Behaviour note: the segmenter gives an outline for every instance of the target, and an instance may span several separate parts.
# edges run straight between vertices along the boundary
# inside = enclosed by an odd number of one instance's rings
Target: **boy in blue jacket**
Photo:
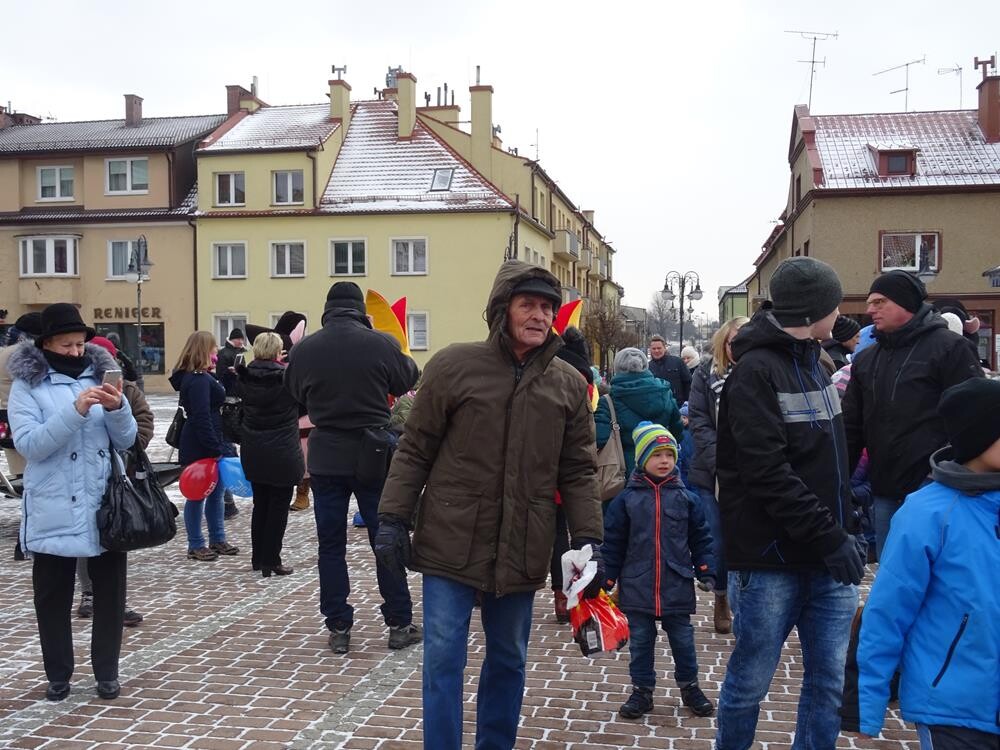
[[[610,504],[606,518],[603,552],[610,587],[619,583],[619,605],[628,618],[630,633],[630,671],[634,692],[618,712],[624,718],[635,719],[653,710],[652,692],[655,686],[654,652],[657,619],[667,635],[675,665],[674,677],[680,689],[682,701],[697,716],[709,716],[715,708],[698,686],[698,667],[690,615],[696,611],[696,600],[693,580],[697,577],[699,587],[708,592],[714,588],[715,567],[709,529],[698,497],[684,488],[677,473],[678,444],[672,434],[663,426],[646,421],[637,425],[632,435],[635,446],[636,468],[623,491]]]
[[[910,495],[894,517],[876,579],[863,614],[858,651],[860,727],[863,734],[876,736],[881,729],[889,696],[889,682],[897,666],[901,674],[899,697],[903,718],[917,725],[922,750],[1000,748],[1000,454],[1000,382],[972,378],[945,391],[938,407],[952,445],[938,451],[929,459],[934,482]]]

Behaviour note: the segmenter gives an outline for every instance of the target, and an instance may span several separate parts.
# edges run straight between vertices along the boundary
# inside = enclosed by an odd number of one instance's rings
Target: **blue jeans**
[[[702,507],[709,527],[713,542],[712,550],[716,561],[716,582],[715,593],[725,594],[727,589],[727,579],[728,569],[725,563],[725,554],[722,533],[720,512],[717,498],[712,490],[699,487],[693,487],[702,502]]]
[[[645,613],[625,612],[629,625],[629,651],[630,657],[629,670],[633,686],[655,688],[656,678],[654,663],[654,650],[657,633],[657,624],[654,616]],[[663,615],[662,628],[667,635],[675,667],[674,678],[679,687],[698,680],[698,669],[693,629],[689,615]]]
[[[901,506],[901,501],[891,497],[873,495],[873,516],[876,546],[876,550],[880,560],[889,533],[892,517]]]
[[[202,501],[186,500],[184,508],[184,523],[188,540],[188,552],[207,547],[202,531],[202,522],[203,516],[207,523],[210,544],[218,543],[227,541],[224,526],[224,504],[223,500],[224,488],[222,484],[218,483],[211,493]]]
[[[467,662],[468,637],[471,615],[476,599],[477,589],[439,576],[423,575],[424,632],[423,699],[424,747],[430,750],[461,750],[462,738],[464,670]],[[480,672],[477,700],[476,750],[510,750],[515,744],[525,682],[525,661],[531,625],[534,591],[498,596],[491,593],[482,593],[481,618],[486,640],[486,652]]]
[[[718,707],[717,750],[745,750],[753,744],[761,701],[766,695],[780,658],[782,647],[793,627],[797,628],[802,650],[803,675],[793,750],[834,750],[840,729],[839,708],[841,704],[845,664],[851,625],[859,601],[856,586],[838,584],[826,572],[753,570],[729,572],[729,595],[733,603],[736,644],[728,663]]]
[[[346,560],[347,516],[351,493],[357,498],[360,512],[365,522],[370,545],[372,545],[378,528],[377,515],[381,489],[362,486],[349,476],[334,476],[311,474],[311,485],[314,501],[313,505],[318,538],[318,566],[320,582],[320,607],[328,630],[350,628],[353,624],[354,609],[348,602],[350,584]],[[376,572],[379,591],[383,599],[380,609],[386,624],[390,626],[404,626],[412,623],[412,604],[406,580],[376,563]]]

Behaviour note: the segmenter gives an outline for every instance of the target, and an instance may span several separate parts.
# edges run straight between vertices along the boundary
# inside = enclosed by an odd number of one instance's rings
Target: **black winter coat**
[[[292,348],[285,374],[286,387],[298,403],[303,406],[316,427],[310,434],[308,448],[308,469],[311,474],[353,477],[365,428],[388,426],[390,416],[388,395],[401,396],[413,387],[420,375],[414,360],[403,354],[397,342],[387,335],[373,330],[366,316],[353,309],[328,306],[323,315],[321,329],[305,338]]]
[[[716,475],[717,413],[716,396],[711,386],[718,378],[712,367],[713,361],[709,360],[694,369],[689,404],[689,421],[688,428],[693,436],[695,448],[693,463],[688,475],[690,485],[715,493]]]
[[[855,467],[864,448],[869,448],[869,480],[876,495],[902,500],[920,487],[929,474],[930,455],[949,442],[937,409],[943,390],[971,378],[984,376],[976,353],[965,338],[949,330],[946,321],[925,302],[910,322],[892,333],[876,333],[876,343],[862,351],[852,362],[851,377],[844,398],[844,411],[850,466]]]
[[[222,420],[220,410],[225,398],[225,391],[212,375],[207,372],[176,371],[169,377],[169,382],[179,394],[179,405],[185,409],[186,421],[181,434],[178,461],[185,466],[201,459],[236,455],[235,448],[223,439]]]
[[[638,612],[660,617],[664,615],[695,613],[696,599],[693,583],[694,578],[715,577],[715,562],[712,552],[712,539],[699,498],[681,484],[676,471],[658,483],[643,472],[637,470],[631,476],[625,490],[612,500],[607,511],[602,551],[609,579],[618,581],[620,608],[626,612]]]
[[[679,407],[688,400],[692,379],[691,372],[680,357],[669,354],[665,354],[661,359],[649,359],[649,368],[654,376],[669,383]]]
[[[719,499],[726,562],[731,570],[760,569],[785,570],[823,568],[823,558],[838,548],[858,526],[852,503],[846,444],[839,395],[819,363],[819,343],[813,340],[796,339],[783,330],[769,311],[762,310],[740,329],[731,346],[737,361],[723,388],[719,409],[717,452]]]
[[[850,360],[848,359],[852,352],[841,343],[831,339],[823,342],[822,347],[830,356],[838,370],[842,368],[848,364]]]
[[[248,481],[274,486],[285,487],[298,485],[304,474],[304,463],[298,429],[298,404],[284,386],[284,366],[274,361],[253,360],[249,365],[236,366],[237,393],[242,400],[243,409],[242,424],[241,462]]]
[[[228,341],[224,346],[219,349],[216,367],[216,377],[224,388],[227,396],[236,396],[236,374],[229,369],[235,367],[237,359],[240,354],[245,354],[245,349],[234,347]]]

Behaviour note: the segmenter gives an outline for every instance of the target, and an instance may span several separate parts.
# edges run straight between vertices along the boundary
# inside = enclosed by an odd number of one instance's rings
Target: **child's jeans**
[[[626,612],[629,624],[629,632],[630,674],[633,686],[651,688],[655,687],[656,677],[654,662],[654,651],[657,634],[657,622],[653,615],[633,612]],[[675,666],[674,679],[680,687],[696,681],[698,677],[698,668],[694,640],[694,634],[689,615],[674,614],[662,616],[662,629],[666,632]]]
[[[936,725],[930,726],[918,723],[916,727],[920,744],[920,750],[994,750],[1000,746],[1000,734],[991,733],[967,728]]]

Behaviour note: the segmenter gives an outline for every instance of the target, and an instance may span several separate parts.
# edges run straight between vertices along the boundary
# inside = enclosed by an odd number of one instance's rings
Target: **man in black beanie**
[[[385,478],[370,477],[362,468],[373,451],[389,449],[383,444],[390,418],[388,395],[401,396],[415,386],[419,373],[416,363],[402,352],[397,342],[386,334],[373,330],[368,318],[362,291],[354,282],[337,282],[330,287],[321,321],[322,328],[301,340],[289,353],[284,383],[316,427],[310,432],[307,452],[319,546],[320,607],[329,633],[328,642],[333,653],[348,653],[354,610],[348,602],[350,587],[345,556],[348,510],[351,495],[356,496],[371,544],[378,530],[378,507]],[[379,590],[384,602],[380,610],[389,629],[389,648],[403,648],[421,641],[421,629],[412,623],[412,604],[407,582],[378,563],[376,569]]]
[[[875,343],[854,358],[843,404],[850,466],[853,472],[864,448],[868,448],[869,476],[873,489],[876,548],[880,554],[889,530],[890,520],[906,496],[928,482],[930,455],[949,441],[937,409],[943,391],[970,378],[984,377],[975,354],[963,337],[948,330],[947,324],[926,300],[926,286],[914,275],[898,269],[882,274],[873,281],[867,301],[867,311],[875,326]]]
[[[832,334],[830,338],[822,342],[822,347],[829,354],[838,370],[848,364],[860,338],[860,325],[854,320],[844,315],[839,315],[833,327]]]

